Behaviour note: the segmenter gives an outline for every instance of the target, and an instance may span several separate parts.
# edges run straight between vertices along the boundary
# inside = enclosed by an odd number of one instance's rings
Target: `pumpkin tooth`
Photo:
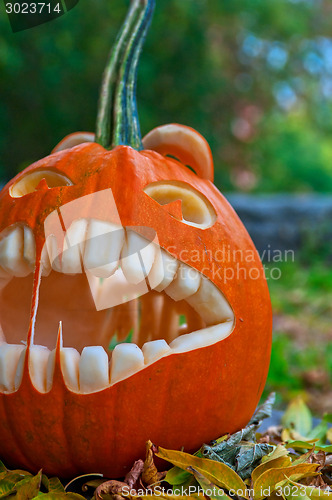
[[[114,274],[114,273],[118,267],[120,253],[124,243],[124,229],[119,225],[94,219],[89,222],[86,237],[86,242],[84,254],[84,267],[95,276],[101,278],[106,278]]]
[[[26,349],[25,346],[20,355],[17,366],[14,381],[14,388],[16,391],[19,387],[22,381],[24,369],[24,365]]]
[[[25,226],[23,228],[24,240],[23,257],[29,266],[30,270],[31,273],[34,268],[35,266],[36,254],[36,248],[34,235],[32,231],[29,227]]]
[[[30,354],[29,365],[29,369],[31,380],[36,389],[37,389],[41,392],[47,392],[47,365],[50,353],[50,350],[46,347],[38,345],[30,347],[29,356]]]
[[[170,255],[164,250],[160,249],[156,254],[154,262],[148,277],[150,288],[159,292],[163,291],[173,280],[179,265],[179,261]]]
[[[88,222],[86,219],[80,219],[73,222],[68,229],[64,241],[63,250],[61,258],[61,272],[65,274],[75,274],[82,273],[83,246]]]
[[[47,276],[51,270],[50,268],[60,273],[67,274],[75,274],[82,273],[82,269],[83,247],[85,239],[86,228],[88,223],[86,219],[78,219],[71,224],[66,232],[65,236],[61,242],[61,247],[59,249],[59,243],[56,236],[54,234],[50,234],[47,238],[43,250],[41,259],[42,261],[43,270],[42,274]],[[47,248],[47,252],[44,251],[45,247]]]
[[[131,230],[126,230],[126,240],[123,247],[121,255],[121,265],[124,275],[129,283],[137,284],[143,281],[145,277],[147,277],[150,272],[155,259],[156,253],[160,250],[158,246],[144,238],[139,234]]]
[[[61,251],[58,247],[58,242],[56,236],[52,234],[51,234],[47,237],[46,241],[46,245],[50,264],[52,269],[60,273],[61,271]]]
[[[21,353],[25,349],[24,345],[20,345],[3,343],[0,346],[0,391],[7,391],[11,392],[15,390],[15,376],[17,369],[17,367]]]
[[[123,343],[117,345],[112,352],[111,369],[110,368],[111,375],[110,379],[112,384],[121,380],[128,377],[134,373],[144,368],[144,358],[142,350],[135,344],[129,343]]]
[[[47,276],[51,273],[52,269],[48,252],[47,248],[47,244],[45,243],[42,250],[41,257],[42,276]]]
[[[117,305],[126,303],[148,292],[148,288],[145,280],[136,285],[129,283],[125,277],[121,268],[118,268],[114,274],[108,278],[101,280],[92,275],[87,270],[86,274],[89,284],[92,296],[97,310],[107,309]]]
[[[206,277],[202,276],[200,287],[197,292],[186,300],[200,315],[208,326],[229,321],[234,321],[234,313],[228,302],[221,291]]]
[[[42,392],[47,392],[47,365],[50,351],[47,347],[39,345],[32,345],[29,350],[29,371],[31,380],[36,389]]]
[[[47,367],[50,351],[47,347],[39,345],[31,345],[29,349],[29,373],[31,381],[34,386],[38,391],[43,393],[47,391]],[[24,371],[25,359],[27,348],[24,348],[20,356],[17,367],[15,379],[15,389],[18,389],[21,383]]]
[[[177,353],[181,353],[193,350],[202,347],[206,347],[220,341],[224,339],[230,335],[233,329],[234,324],[231,320],[227,322],[223,323],[213,326],[194,332],[187,334],[182,335],[171,342],[170,346],[173,352]]]
[[[169,296],[176,301],[186,299],[196,293],[199,288],[201,279],[201,274],[193,268],[185,264],[180,263],[175,278],[169,286],[165,289],[165,293]]]
[[[161,339],[147,342],[143,345],[142,350],[144,357],[144,361],[146,365],[152,363],[156,361],[162,357],[172,352],[170,347],[165,340]]]
[[[76,392],[80,391],[79,390],[79,370],[80,354],[76,349],[72,348],[64,348],[60,347],[60,361],[62,374],[65,382],[68,388]],[[53,379],[55,364],[56,349],[51,351],[48,361],[47,370],[47,390],[51,389],[53,383]]]
[[[24,277],[28,275],[32,272],[34,261],[26,260],[26,256],[30,260],[31,255],[35,253],[34,247],[35,245],[34,237],[30,228],[24,228],[21,226],[16,226],[9,229],[0,241],[0,264],[3,269],[11,275],[18,277]]]
[[[108,357],[103,347],[99,346],[88,346],[83,349],[79,362],[79,378],[80,392],[87,393],[95,392],[106,388],[109,384],[109,366]]]

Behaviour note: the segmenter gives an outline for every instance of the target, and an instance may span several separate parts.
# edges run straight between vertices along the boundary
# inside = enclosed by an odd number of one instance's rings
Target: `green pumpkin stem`
[[[109,57],[108,63],[104,72],[101,88],[98,110],[96,129],[96,142],[107,148],[112,148],[120,144],[128,145],[138,150],[143,149],[137,110],[136,93],[137,70],[139,58],[145,38],[153,13],[155,0],[131,0],[130,7],[124,23],[118,35],[117,39]]]

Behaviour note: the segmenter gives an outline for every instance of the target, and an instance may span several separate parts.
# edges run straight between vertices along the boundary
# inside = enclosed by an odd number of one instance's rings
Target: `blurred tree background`
[[[216,170],[216,183],[221,190],[260,193],[332,193],[332,1],[325,0],[157,0],[155,16],[144,49],[139,70],[138,101],[142,132],[146,133],[157,125],[172,122],[187,124],[199,130],[208,140],[213,152]],[[0,23],[0,153],[0,181],[5,181],[32,162],[46,155],[66,134],[80,130],[94,131],[99,86],[107,55],[128,7],[129,0],[81,0],[73,10],[53,22],[13,34],[2,4]],[[303,390],[309,395],[309,403],[317,412],[332,411],[331,375],[332,371],[332,274],[316,247],[306,252],[311,256],[304,262],[298,254],[295,262],[282,265],[282,280],[269,282],[276,321],[272,361],[267,390],[276,390],[286,399]]]
[[[223,190],[238,190],[259,192],[294,191],[332,191],[332,32],[331,28],[332,4],[329,0],[224,0],[220,1],[194,0],[157,0],[155,18],[145,46],[140,68],[138,90],[139,109],[143,134],[160,124],[174,121],[190,125],[199,130],[210,141],[216,164],[216,183]],[[0,45],[1,100],[0,109],[0,177],[6,180],[27,164],[46,155],[64,135],[77,130],[94,130],[98,91],[108,52],[127,9],[128,1],[81,0],[76,7],[58,20],[29,30],[13,34],[3,9],[0,21],[1,36]]]

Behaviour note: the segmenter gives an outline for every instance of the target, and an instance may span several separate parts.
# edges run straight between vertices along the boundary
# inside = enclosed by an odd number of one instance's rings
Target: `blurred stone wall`
[[[286,194],[276,195],[262,195],[228,194],[227,198],[243,222],[252,238],[260,254],[267,250],[279,250],[283,252],[290,249],[296,252],[302,252],[332,255],[332,195],[290,195]]]

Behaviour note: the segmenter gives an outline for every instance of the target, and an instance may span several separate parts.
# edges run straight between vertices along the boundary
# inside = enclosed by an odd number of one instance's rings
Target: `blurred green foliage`
[[[330,24],[332,5],[330,0],[228,0],[209,2],[205,0],[157,0],[156,13],[141,61],[138,89],[140,118],[143,134],[161,123],[178,122],[193,126],[206,136],[213,150],[216,166],[216,182],[220,188],[259,191],[332,191],[332,44]],[[25,31],[12,34],[5,12],[1,11],[0,26],[2,36],[0,40],[0,177],[9,178],[29,163],[46,155],[63,136],[73,131],[94,129],[98,91],[108,52],[127,9],[128,1],[81,0],[75,8],[56,21]]]

